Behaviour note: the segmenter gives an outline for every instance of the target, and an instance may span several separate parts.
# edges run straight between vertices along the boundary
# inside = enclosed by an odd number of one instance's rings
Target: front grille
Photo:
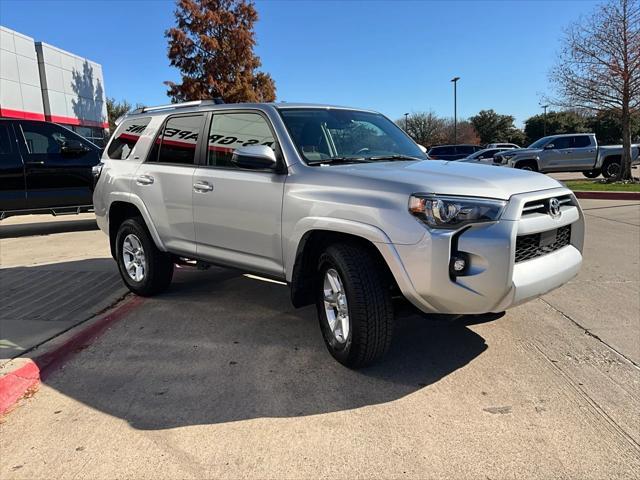
[[[538,213],[547,214],[548,212],[548,205],[551,198],[547,198],[545,199],[538,200],[527,202],[524,206],[522,212],[522,216]],[[565,206],[569,206],[573,205],[573,201],[571,195],[565,195],[557,197],[560,204],[561,208]]]
[[[532,259],[555,251],[570,244],[571,232],[571,226],[567,225],[556,229],[529,235],[518,236],[516,243],[515,262],[517,263]]]

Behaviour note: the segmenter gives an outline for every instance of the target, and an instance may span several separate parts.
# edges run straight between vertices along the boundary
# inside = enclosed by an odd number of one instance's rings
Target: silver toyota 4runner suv
[[[582,260],[584,216],[572,192],[553,179],[533,172],[427,159],[421,148],[390,120],[376,112],[340,107],[299,104],[218,104],[203,101],[137,110],[122,120],[95,171],[94,205],[99,226],[109,237],[113,255],[128,289],[140,295],[153,295],[169,288],[175,264],[185,258],[206,264],[222,265],[288,282],[294,307],[316,303],[323,338],[332,356],[349,367],[360,367],[381,357],[389,348],[394,326],[393,297],[402,295],[424,313],[473,314],[504,311],[559,287],[578,273]]]

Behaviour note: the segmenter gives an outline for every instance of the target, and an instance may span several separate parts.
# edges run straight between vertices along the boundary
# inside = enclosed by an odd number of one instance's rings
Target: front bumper
[[[538,297],[561,286],[577,274],[581,266],[584,234],[584,216],[572,192],[564,188],[548,190],[513,196],[499,222],[478,225],[456,232],[430,230],[416,245],[389,245],[386,251],[381,249],[404,296],[422,311],[455,314],[475,314],[501,311]],[[571,235],[569,244],[554,251],[523,262],[515,263],[516,238],[520,235],[528,235],[560,228],[571,224]],[[522,215],[523,205],[528,202],[571,194],[574,205],[563,206],[558,219],[546,214]],[[451,278],[449,274],[449,262],[454,251],[466,253],[470,264],[468,275]]]

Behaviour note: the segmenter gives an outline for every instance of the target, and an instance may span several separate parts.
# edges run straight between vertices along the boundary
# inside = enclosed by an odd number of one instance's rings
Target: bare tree
[[[405,119],[400,119],[396,121],[397,125],[406,130],[409,135],[418,143],[427,147],[431,145],[442,143],[444,140],[443,130],[445,125],[445,121],[437,116],[432,112],[413,112],[406,119],[406,128],[405,126]]]
[[[561,98],[552,101],[561,107],[580,108],[598,112],[605,110],[614,111],[619,117],[623,134],[623,154],[617,180],[631,180],[631,117],[640,107],[640,0],[611,0],[599,6],[591,16],[569,26],[565,32],[562,49],[557,64],[552,70],[550,76]]]

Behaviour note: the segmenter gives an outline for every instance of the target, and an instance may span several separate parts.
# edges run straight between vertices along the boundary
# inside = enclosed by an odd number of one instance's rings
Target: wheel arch
[[[118,230],[122,222],[130,218],[138,217],[142,218],[154,242],[160,251],[167,251],[155,227],[151,221],[149,214],[143,203],[135,197],[131,196],[129,198],[120,200],[113,201],[109,206],[108,217],[109,237],[111,253],[114,258],[116,253],[115,241]]]
[[[349,222],[348,226],[338,222],[331,227],[327,224],[318,225],[316,221],[314,227],[306,229],[298,234],[292,251],[290,260],[286,266],[286,276],[291,288],[291,299],[294,307],[300,307],[314,303],[313,286],[313,276],[320,255],[328,245],[335,243],[348,243],[357,244],[370,251],[388,275],[392,286],[397,286],[395,278],[384,257],[379,245],[385,245],[391,243],[385,233],[375,227],[363,224],[359,228],[356,222]]]
[[[535,169],[535,171],[539,171],[539,163],[537,158],[524,158],[526,159],[517,160],[514,164],[514,168],[519,168],[518,165],[531,164],[532,164]]]

